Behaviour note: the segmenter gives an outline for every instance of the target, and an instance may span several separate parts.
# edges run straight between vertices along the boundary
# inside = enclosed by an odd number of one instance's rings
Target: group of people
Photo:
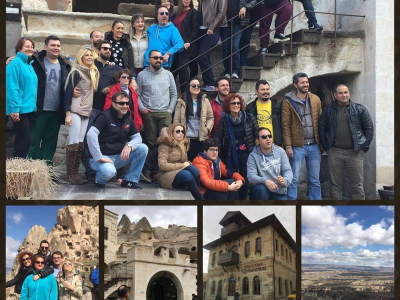
[[[93,290],[84,284],[85,277],[79,275],[71,259],[66,257],[59,251],[50,252],[48,240],[42,240],[37,253],[23,251],[18,256],[18,260],[20,267],[16,276],[6,283],[6,288],[15,286],[14,292],[20,296],[19,300],[34,300],[38,299],[49,300],[94,300],[98,299],[98,287],[99,281],[98,268],[95,268],[91,273],[90,279],[93,284]]]
[[[29,38],[21,38],[16,45],[16,56],[7,60],[6,102],[7,112],[14,124],[15,132],[14,157],[41,159],[51,164],[56,150],[60,126],[64,123],[68,126],[69,138],[65,146],[67,179],[70,184],[95,183],[98,188],[105,188],[107,182],[115,176],[118,185],[134,189],[143,187],[138,181],[157,182],[164,188],[187,188],[195,199],[246,199],[250,187],[252,199],[264,198],[297,199],[297,187],[301,165],[305,158],[307,163],[310,199],[322,199],[319,178],[321,150],[328,151],[333,199],[341,198],[343,168],[349,168],[352,175],[350,179],[353,198],[362,199],[364,195],[362,184],[362,154],[367,151],[373,136],[373,126],[366,108],[350,101],[350,93],[346,85],[339,85],[335,90],[336,100],[322,112],[320,99],[309,91],[308,75],[301,73],[293,75],[294,91],[287,94],[283,102],[270,98],[270,86],[266,80],[258,81],[255,88],[257,99],[247,105],[240,94],[230,94],[229,77],[221,77],[214,82],[218,97],[210,101],[202,91],[200,81],[195,77],[187,81],[179,99],[173,73],[169,70],[175,54],[179,66],[189,61],[184,53],[194,46],[180,36],[198,36],[186,27],[196,19],[192,1],[180,0],[176,13],[169,0],[162,0],[158,5],[155,23],[145,32],[143,16],[137,14],[132,17],[131,35],[124,34],[123,22],[116,20],[112,25],[111,31],[104,34],[96,30],[90,34],[91,45],[79,50],[71,67],[61,55],[61,40],[53,35],[46,37],[42,51],[34,55],[35,42]],[[202,39],[216,37],[216,19],[212,19],[213,26],[205,22],[207,35]],[[208,20],[210,15],[216,11],[206,10],[207,1],[201,1],[199,11],[208,13],[202,17]],[[85,167],[85,180],[78,173],[81,160]],[[168,22],[173,14],[176,25]],[[224,11],[227,3],[223,0],[214,3],[224,3]],[[206,76],[203,71],[203,81],[207,84]],[[178,52],[183,47],[187,50]]]

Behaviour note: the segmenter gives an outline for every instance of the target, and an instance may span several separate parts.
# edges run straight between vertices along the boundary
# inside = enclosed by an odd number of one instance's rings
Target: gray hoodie
[[[155,112],[167,112],[171,113],[174,111],[177,100],[177,93],[175,81],[171,72],[162,68],[157,71],[152,71],[149,67],[139,73],[137,80],[137,89],[139,109],[141,112],[147,108]]]
[[[281,194],[286,194],[287,189],[285,188],[291,184],[293,177],[293,175],[289,161],[285,151],[281,148],[274,145],[273,144],[271,152],[266,154],[262,152],[260,146],[256,146],[250,154],[247,163],[247,177],[251,188],[258,184],[264,184],[266,180],[273,180],[276,184],[276,180],[273,178],[280,175],[284,178],[287,186],[283,187],[278,184],[279,189],[271,192]]]

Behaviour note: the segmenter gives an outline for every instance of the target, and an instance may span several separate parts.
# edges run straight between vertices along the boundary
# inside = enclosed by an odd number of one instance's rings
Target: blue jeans
[[[126,161],[121,161],[120,154],[105,156],[107,155],[102,156],[110,159],[115,163],[106,163],[94,161],[92,157],[90,160],[91,168],[96,171],[96,182],[100,184],[106,184],[108,180],[109,180],[117,174],[117,169],[129,164],[129,166],[124,179],[133,182],[138,183],[140,178],[140,174],[142,170],[148,152],[148,148],[145,144],[141,144],[138,148],[131,152],[129,157]]]
[[[172,185],[174,189],[184,188],[186,187],[185,183],[189,181],[194,179],[198,185],[199,187],[200,183],[200,175],[199,171],[196,166],[191,165],[186,168],[182,170],[179,171],[175,177],[174,181],[173,181]]]
[[[224,57],[223,63],[226,75],[231,73],[231,60],[230,55],[238,50],[241,38],[243,32],[238,33],[234,37],[233,35],[241,30],[241,26],[240,23],[233,23],[233,28],[231,34],[231,27],[229,22],[229,26],[220,28],[220,34],[222,43],[223,59]],[[232,73],[239,74],[240,64],[240,52],[238,52],[232,56]],[[232,41],[232,50],[231,47],[231,39]]]
[[[201,70],[204,84],[210,86],[215,86],[213,71],[210,67],[212,66],[211,59],[211,54],[214,50],[208,51],[208,50],[217,45],[220,38],[220,28],[216,28],[212,35],[205,35],[208,29],[200,29],[198,35],[200,38],[198,42],[198,54],[199,56],[197,60]],[[206,53],[204,52],[209,51]]]
[[[238,194],[237,192],[233,191],[221,192],[208,189],[204,195],[204,199],[207,200],[237,200]],[[223,181],[227,182],[229,185],[235,181],[234,179],[225,179],[221,181]]]
[[[250,194],[250,199],[253,200],[288,200],[287,195],[285,194],[278,194],[271,191],[264,185],[266,184],[258,184],[252,188]]]
[[[311,200],[321,200],[321,190],[319,178],[321,158],[321,154],[318,144],[312,145],[304,145],[304,148],[293,147],[293,158],[289,160],[293,173],[293,179],[292,184],[288,186],[288,196],[289,200],[296,200],[297,196],[297,186],[300,172],[303,161],[306,159],[306,165],[307,169],[308,179],[309,196]]]

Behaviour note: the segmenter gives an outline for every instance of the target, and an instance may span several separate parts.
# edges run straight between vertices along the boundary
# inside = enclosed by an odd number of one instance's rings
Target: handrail
[[[335,0],[335,13],[317,11],[303,10],[294,16],[294,7],[292,5],[292,17],[288,20],[291,21],[290,46],[290,50],[292,50],[293,44],[293,20],[303,13],[310,12],[321,14],[333,15],[335,16],[334,27],[334,40],[336,44],[336,17],[339,16],[360,17],[365,18],[365,15],[343,14],[337,14],[337,0]],[[273,14],[280,9],[292,3],[289,2],[284,5],[280,7],[272,12],[258,19],[246,27],[234,34],[232,34],[232,27],[233,19],[239,16],[239,14],[224,22],[217,27],[219,28],[231,21],[231,36],[220,42],[222,43],[231,38],[231,51],[232,49],[232,45],[233,37],[245,30],[257,24],[261,20]],[[211,69],[216,66],[222,62],[226,59],[230,58],[231,60],[230,86],[232,86],[232,59],[234,55],[242,50],[247,47],[250,46],[251,42],[236,51],[225,57],[220,60],[219,61],[203,71],[200,71],[200,75],[201,74]],[[174,73],[196,60],[201,56],[218,47],[218,43],[200,55],[197,56],[191,60],[174,70],[172,73]],[[281,26],[285,25],[282,24],[270,30],[265,34],[258,37],[261,38],[274,31]],[[194,40],[191,44],[194,43],[208,34],[204,34]],[[254,9],[258,4],[263,3],[262,0],[250,9]],[[184,85],[189,81],[183,82],[185,83],[180,83],[179,87]]]

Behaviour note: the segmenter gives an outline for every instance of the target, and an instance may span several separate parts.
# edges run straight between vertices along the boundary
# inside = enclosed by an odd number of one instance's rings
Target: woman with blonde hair
[[[144,54],[148,48],[148,41],[144,18],[142,14],[133,14],[131,21],[130,32],[130,41],[132,46],[133,52],[134,70],[137,76],[143,69],[144,67]]]
[[[99,73],[97,68],[94,64],[93,54],[93,50],[85,48],[78,51],[74,64],[67,78],[65,86],[64,105],[64,109],[66,113],[65,123],[68,127],[69,131],[69,140],[68,145],[64,147],[66,150],[66,162],[68,181],[71,184],[81,185],[88,181],[82,180],[78,173],[79,167],[84,145],[83,142],[87,129],[88,123],[92,108],[93,102],[93,93],[97,90],[99,79]],[[73,96],[73,91],[76,86],[80,89],[80,94],[77,98]]]
[[[158,157],[159,173],[156,174],[156,178],[162,188],[172,188],[176,189],[185,188],[190,191],[195,200],[205,200],[199,189],[200,183],[200,174],[197,168],[188,161],[187,154],[190,142],[186,135],[184,127],[179,123],[174,123],[167,127],[163,128],[157,141],[158,149]]]
[[[81,300],[83,295],[82,288],[82,283],[81,279],[79,275],[75,273],[74,266],[72,262],[69,258],[65,258],[60,272],[57,277],[58,287],[58,300]]]

